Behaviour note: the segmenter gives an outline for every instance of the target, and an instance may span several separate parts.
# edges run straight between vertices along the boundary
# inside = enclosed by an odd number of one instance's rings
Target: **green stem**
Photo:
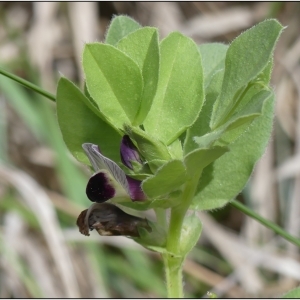
[[[183,298],[183,289],[182,270],[183,258],[177,257],[175,257],[169,254],[163,254],[163,260],[165,269],[165,273],[167,286],[167,292],[168,298]]]
[[[167,251],[169,252],[163,255],[163,259],[164,263],[166,276],[167,292],[168,298],[183,298],[182,271],[182,266],[184,258],[180,256],[180,240],[182,227],[185,214],[186,210],[181,205],[171,209],[171,214],[169,228],[167,243]]]
[[[172,253],[177,254],[181,253],[180,252],[180,239],[183,222],[187,209],[186,209],[180,205],[179,206],[172,208],[171,211],[170,221],[169,228],[167,243],[167,250]]]
[[[295,245],[299,247],[300,247],[300,239],[291,235],[283,229],[274,223],[268,220],[257,214],[257,213],[235,200],[234,200],[230,202],[230,204],[247,215],[256,220],[265,226],[281,236]]]
[[[20,77],[10,73],[0,68],[0,74],[1,74],[7,77],[32,90],[53,101],[56,101],[56,96],[46,91],[30,82]]]
[[[184,218],[193,198],[197,185],[198,179],[197,175],[196,177],[188,181],[183,192],[181,204],[171,209],[171,214],[168,233],[166,249],[167,249],[167,253],[163,255],[163,259],[165,268],[166,276],[167,292],[169,298],[183,298],[182,270],[182,266],[185,258],[182,254],[180,248],[180,241],[182,229]]]

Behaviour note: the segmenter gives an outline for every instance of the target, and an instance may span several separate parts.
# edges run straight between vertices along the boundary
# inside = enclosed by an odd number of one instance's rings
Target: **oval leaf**
[[[224,154],[228,151],[228,147],[213,147],[215,148],[205,149],[197,149],[187,155],[184,159],[185,164],[187,169],[187,173],[189,177],[199,176],[204,168]]]
[[[180,253],[184,256],[186,256],[194,247],[198,241],[200,237],[202,230],[202,224],[199,218],[195,212],[194,212],[190,215],[185,216],[183,223],[182,230],[180,238]]]
[[[104,155],[115,161],[120,161],[119,147],[121,140],[121,136],[109,125],[94,113],[92,105],[87,97],[83,95],[81,91],[71,82],[65,78],[61,77],[58,83],[56,100],[57,104],[57,112],[58,122],[65,142],[67,146],[76,159],[86,164],[90,164],[89,161],[82,148],[82,144],[88,142],[94,143],[101,146],[101,150]]]
[[[177,138],[189,127],[194,123],[197,118],[202,106],[204,97],[203,88],[203,80],[201,56],[197,46],[191,39],[186,37],[179,33],[174,32],[162,41],[160,47],[160,56],[161,54],[159,77],[157,92],[152,105],[151,109],[144,122],[145,130],[168,145],[172,143]]]
[[[244,133],[246,129],[251,123],[254,119],[261,115],[264,106],[266,101],[271,97],[273,97],[273,92],[264,90],[262,90],[257,93],[255,89],[250,94],[250,100],[241,110],[237,112],[232,116],[230,120],[216,130],[209,133],[203,136],[199,137],[194,137],[194,141],[201,147],[209,147],[217,141],[223,145],[226,145],[233,142],[240,135]]]
[[[86,83],[88,91],[90,95],[98,105],[101,112],[113,123],[119,128],[122,128],[124,123],[128,123],[134,121],[136,115],[140,107],[141,97],[143,86],[141,71],[134,61],[119,50],[112,46],[98,43],[86,45],[83,54],[83,65],[86,78]]]
[[[283,28],[279,22],[275,20],[266,20],[246,31],[236,38],[229,47],[226,55],[225,66],[225,73],[221,93],[214,106],[211,122],[211,128],[214,129],[220,125],[235,105],[238,97],[235,97],[236,93],[249,83],[253,79],[266,67],[272,56],[273,50]]]
[[[179,189],[181,185],[185,183],[186,177],[186,172],[185,167],[182,161],[178,160],[174,160],[167,163],[160,168],[158,170],[155,175],[152,176],[143,181],[142,188],[145,193],[150,199],[155,198],[166,195],[174,191]]]
[[[197,190],[197,194],[193,201],[193,207],[199,210],[215,209],[221,207],[234,198],[240,192],[247,182],[257,161],[263,153],[267,144],[271,132],[273,121],[274,95],[267,99],[263,109],[262,115],[256,118],[249,127],[247,131],[227,147],[231,150],[212,164],[205,168],[202,174]]]
[[[203,66],[203,70],[205,85],[205,89],[209,85],[212,79],[212,76],[218,71],[225,68],[225,60],[226,54],[228,47],[229,46],[224,44],[218,43],[206,43],[208,44],[203,44],[199,46],[199,49],[201,54]]]
[[[141,25],[131,18],[127,16],[117,16],[112,19],[112,20],[107,31],[106,36],[105,43],[113,45],[115,45],[124,37],[132,32],[133,32],[141,27]]]
[[[140,125],[144,120],[150,109],[154,97],[156,92],[158,78],[159,66],[159,54],[158,33],[156,28],[144,27],[128,35],[124,38],[117,44],[117,48],[124,52],[136,62],[140,68],[142,74],[144,86],[140,108],[133,125]]]
[[[209,122],[210,122],[213,105],[220,92],[222,84],[224,74],[224,70],[219,70],[213,75],[209,85],[205,88],[206,99],[202,109],[196,121],[187,131],[186,137],[184,143],[184,153],[186,154],[200,147],[195,143],[194,138],[196,136],[202,136],[210,132]]]

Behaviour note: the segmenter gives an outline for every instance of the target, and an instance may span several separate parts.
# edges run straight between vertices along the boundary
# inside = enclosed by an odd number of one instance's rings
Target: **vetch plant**
[[[56,98],[58,122],[66,145],[77,160],[91,167],[93,173],[87,184],[86,195],[94,203],[80,214],[77,224],[81,233],[88,236],[90,230],[95,229],[101,235],[123,235],[133,239],[148,249],[161,253],[164,262],[168,297],[183,297],[182,276],[182,266],[185,259],[200,237],[202,226],[196,211],[220,208],[229,202],[299,246],[299,241],[271,223],[258,216],[234,200],[247,182],[257,161],[264,152],[270,136],[273,121],[274,93],[269,84],[273,65],[272,53],[283,28],[277,20],[266,20],[244,32],[229,45],[214,43],[196,45],[193,40],[178,32],[173,32],[160,41],[157,28],[142,27],[131,18],[119,15],[113,19],[108,29],[104,43],[90,43],[85,45],[82,60],[85,77],[84,90],[80,89],[65,77],[61,77],[58,83]],[[127,214],[128,209],[139,211],[154,209],[156,216],[155,222]],[[51,95],[1,70],[0,72],[53,99]]]
[[[267,20],[243,33],[228,46],[221,44],[210,44],[198,46],[189,38],[177,32],[172,33],[159,43],[157,28],[141,27],[130,18],[120,16],[113,20],[107,32],[105,43],[92,43],[85,46],[83,54],[83,67],[86,80],[84,94],[64,77],[59,80],[57,92],[57,107],[58,119],[64,139],[70,150],[78,160],[92,165],[95,173],[90,179],[87,186],[87,197],[94,202],[101,203],[108,201],[120,207],[128,207],[138,210],[156,209],[157,223],[150,226],[131,220],[140,236],[126,233],[147,248],[161,253],[165,264],[169,297],[183,297],[181,269],[184,259],[197,242],[201,233],[201,223],[195,211],[222,207],[237,195],[246,183],[256,162],[264,152],[272,126],[274,95],[269,85],[272,63],[272,54],[277,40],[283,28],[276,20]],[[87,212],[83,224],[84,228],[95,228]],[[97,220],[104,226],[107,221],[104,213]],[[125,212],[119,210],[114,212],[116,218]],[[172,209],[168,221],[166,213],[167,208]]]

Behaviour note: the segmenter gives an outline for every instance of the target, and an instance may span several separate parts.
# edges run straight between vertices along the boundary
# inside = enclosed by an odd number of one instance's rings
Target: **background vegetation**
[[[101,237],[95,233],[88,238],[81,235],[75,225],[76,218],[90,203],[85,194],[85,186],[90,172],[72,158],[64,145],[58,126],[54,104],[8,79],[0,75],[0,298],[23,297],[166,297],[162,264],[159,256],[144,249],[130,240],[122,237]],[[126,2],[74,3],[44,2],[40,3],[2,2],[0,6],[0,66],[54,93],[59,75],[63,74],[78,84],[82,84],[81,55],[84,43],[103,40],[105,30],[113,14],[127,14],[142,24],[159,27],[161,39],[172,31],[177,30],[193,38],[198,44],[215,41],[228,43],[241,32],[265,18],[274,17],[287,27],[279,40],[275,54],[275,65],[272,81],[277,97],[276,113],[272,138],[265,154],[258,164],[248,184],[238,199],[266,218],[275,222],[292,234],[299,236],[300,220],[300,137],[300,4],[288,2],[262,2],[258,3],[228,2],[211,3],[201,2]],[[202,237],[184,265],[186,297],[207,297],[206,292],[211,291],[221,297],[277,297],[300,283],[299,249],[228,205],[224,209],[200,214],[204,225]]]

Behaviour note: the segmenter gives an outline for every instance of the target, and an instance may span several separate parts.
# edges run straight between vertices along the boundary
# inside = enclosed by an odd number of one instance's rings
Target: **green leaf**
[[[300,296],[300,287],[296,287],[298,288],[295,288],[291,290],[282,296],[281,298],[298,298],[299,300]]]
[[[87,88],[86,83],[85,81],[84,86],[84,94],[95,108],[95,109],[92,110],[97,114],[97,112],[101,114],[101,117],[102,119],[106,117],[99,111],[99,108],[97,104],[94,100],[90,95]],[[96,108],[96,112],[95,110]]]
[[[273,69],[273,57],[271,57],[271,58],[267,65],[259,76],[258,75],[257,81],[260,81],[266,85],[268,85],[270,83],[272,71]]]
[[[226,122],[232,118],[235,114],[244,109],[244,107],[249,105],[249,101],[253,101],[253,96],[263,90],[269,90],[268,86],[270,81],[271,73],[273,65],[273,60],[271,59],[263,70],[256,78],[249,82],[247,86],[246,87],[241,89],[242,93],[241,92],[240,98],[232,109],[230,114],[225,118]]]
[[[214,129],[222,124],[223,121],[231,111],[238,100],[238,95],[246,85],[258,75],[266,67],[270,60],[276,43],[283,28],[279,22],[275,20],[266,20],[246,31],[236,38],[229,47],[226,55],[224,81],[223,79],[222,91],[214,106],[211,122],[211,128]]]
[[[155,208],[161,208],[166,209],[177,206],[181,201],[181,197],[180,199],[181,192],[176,191],[171,194],[171,196],[165,199],[156,199],[152,200],[140,201],[132,202],[134,201],[126,202],[120,202],[117,204],[133,209],[140,211],[143,211]]]
[[[240,136],[232,143],[228,147],[230,151],[226,153],[212,164],[204,169],[197,189],[197,193],[193,201],[193,207],[199,210],[204,210],[213,209],[224,206],[227,202],[233,199],[240,192],[247,182],[255,164],[263,153],[267,144],[271,132],[273,121],[274,97],[272,94],[266,101],[263,107],[262,115],[255,119],[244,134]]]
[[[141,105],[137,116],[132,125],[139,125],[143,122],[151,107],[156,91],[158,79],[159,65],[159,54],[158,33],[156,28],[145,27],[140,29],[139,29],[123,38],[117,45],[117,48],[126,54],[135,61],[140,68],[142,74],[144,87],[142,96]]]
[[[168,150],[171,155],[172,158],[175,159],[182,159],[183,157],[183,153],[182,144],[180,140],[181,139],[176,139],[175,141],[168,146]]]
[[[187,216],[185,216],[183,223],[180,239],[180,253],[184,256],[188,254],[194,247],[198,241],[200,237],[202,230],[202,224],[199,218],[195,212],[194,211],[191,215]]]
[[[120,161],[120,156],[119,151],[120,147],[121,137],[115,130],[96,115],[92,110],[92,105],[86,96],[71,82],[65,78],[61,77],[58,83],[57,92],[57,113],[58,121],[65,143],[75,158],[84,163],[90,165],[89,161],[82,148],[82,144],[88,142],[99,145],[101,150],[104,155],[115,161]]]
[[[213,131],[210,130],[209,124],[214,103],[218,96],[221,90],[224,73],[224,70],[219,70],[214,74],[210,83],[206,89],[206,100],[197,120],[187,131],[186,139],[184,143],[184,152],[187,153],[199,147],[208,147],[221,137],[223,141],[229,142],[226,131],[229,131],[230,141],[236,139],[239,135],[243,134],[249,125],[261,112],[263,104],[268,95],[267,94],[264,100],[260,93],[265,86],[269,83],[270,77],[270,73],[272,69],[272,59],[264,69],[247,88],[246,92],[237,105],[231,115],[228,116],[228,120],[224,125]],[[236,129],[232,129],[235,127],[240,127]]]
[[[224,74],[224,70],[219,70],[213,75],[210,83],[206,89],[205,94],[206,92],[206,100],[200,113],[196,121],[187,131],[186,138],[184,142],[184,154],[186,154],[200,147],[195,143],[194,138],[196,136],[203,136],[209,132],[210,132],[209,121],[210,123],[211,114],[214,103],[220,92],[222,85],[223,78]]]
[[[111,122],[99,109],[99,107],[92,97],[90,95],[87,89],[86,83],[85,81],[84,88],[84,94],[86,97],[85,101],[86,100],[89,100],[89,102],[86,102],[89,108],[101,119],[106,123],[116,130],[120,135],[122,135],[122,131],[118,128],[116,127],[114,123]]]
[[[201,147],[209,147],[220,138],[222,139],[222,145],[226,145],[232,142],[241,135],[254,119],[260,115],[261,115],[265,102],[271,97],[273,96],[273,92],[264,90],[260,91],[253,96],[251,95],[256,92],[255,88],[253,91],[249,93],[252,97],[250,101],[239,111],[234,114],[231,119],[219,128],[218,129],[200,137],[194,137],[194,141]],[[238,128],[238,130],[234,129]]]
[[[118,128],[122,128],[124,123],[129,123],[133,122],[140,107],[141,98],[143,87],[142,77],[140,69],[134,61],[122,52],[113,46],[98,43],[86,45],[83,54],[83,65],[86,77],[86,83],[88,91],[90,95],[98,105],[101,112]]]
[[[200,53],[195,43],[190,39],[175,31],[162,41],[160,45],[160,56],[161,54],[159,77],[157,91],[151,109],[144,122],[145,131],[169,145],[177,138],[189,127],[194,123],[197,118],[202,106],[204,96],[202,66]]]
[[[218,43],[209,43],[198,46],[202,57],[203,71],[205,85],[206,89],[211,82],[212,78],[216,72],[225,68],[225,60],[226,54],[228,47],[229,46],[224,44]]]
[[[228,151],[228,147],[213,147],[215,148],[203,149],[197,149],[192,152],[191,152],[184,158],[184,162],[186,166],[188,176],[190,177],[199,176],[204,168],[224,154]]]
[[[142,186],[143,191],[144,191],[148,198],[156,198],[164,196],[176,190],[180,189],[180,186],[185,183],[186,179],[186,171],[185,166],[181,160],[173,160],[168,162],[158,169],[156,173],[152,176],[143,181]]]
[[[141,25],[131,18],[127,16],[117,16],[112,19],[112,20],[107,31],[106,36],[105,43],[113,45],[115,45],[124,37],[142,27],[141,26]]]
[[[148,160],[148,164],[150,169],[152,173],[154,173],[162,166],[166,163],[167,163],[168,160],[156,159],[154,159],[149,161]]]
[[[254,95],[241,110],[236,112],[232,117],[225,125],[227,127],[221,139],[215,145],[219,143],[222,145],[227,145],[232,142],[242,134],[244,133],[247,128],[252,122],[256,118],[261,115],[263,110],[266,103],[270,98],[274,97],[273,91],[261,90],[255,94],[256,90],[254,89],[248,93],[250,96]]]

